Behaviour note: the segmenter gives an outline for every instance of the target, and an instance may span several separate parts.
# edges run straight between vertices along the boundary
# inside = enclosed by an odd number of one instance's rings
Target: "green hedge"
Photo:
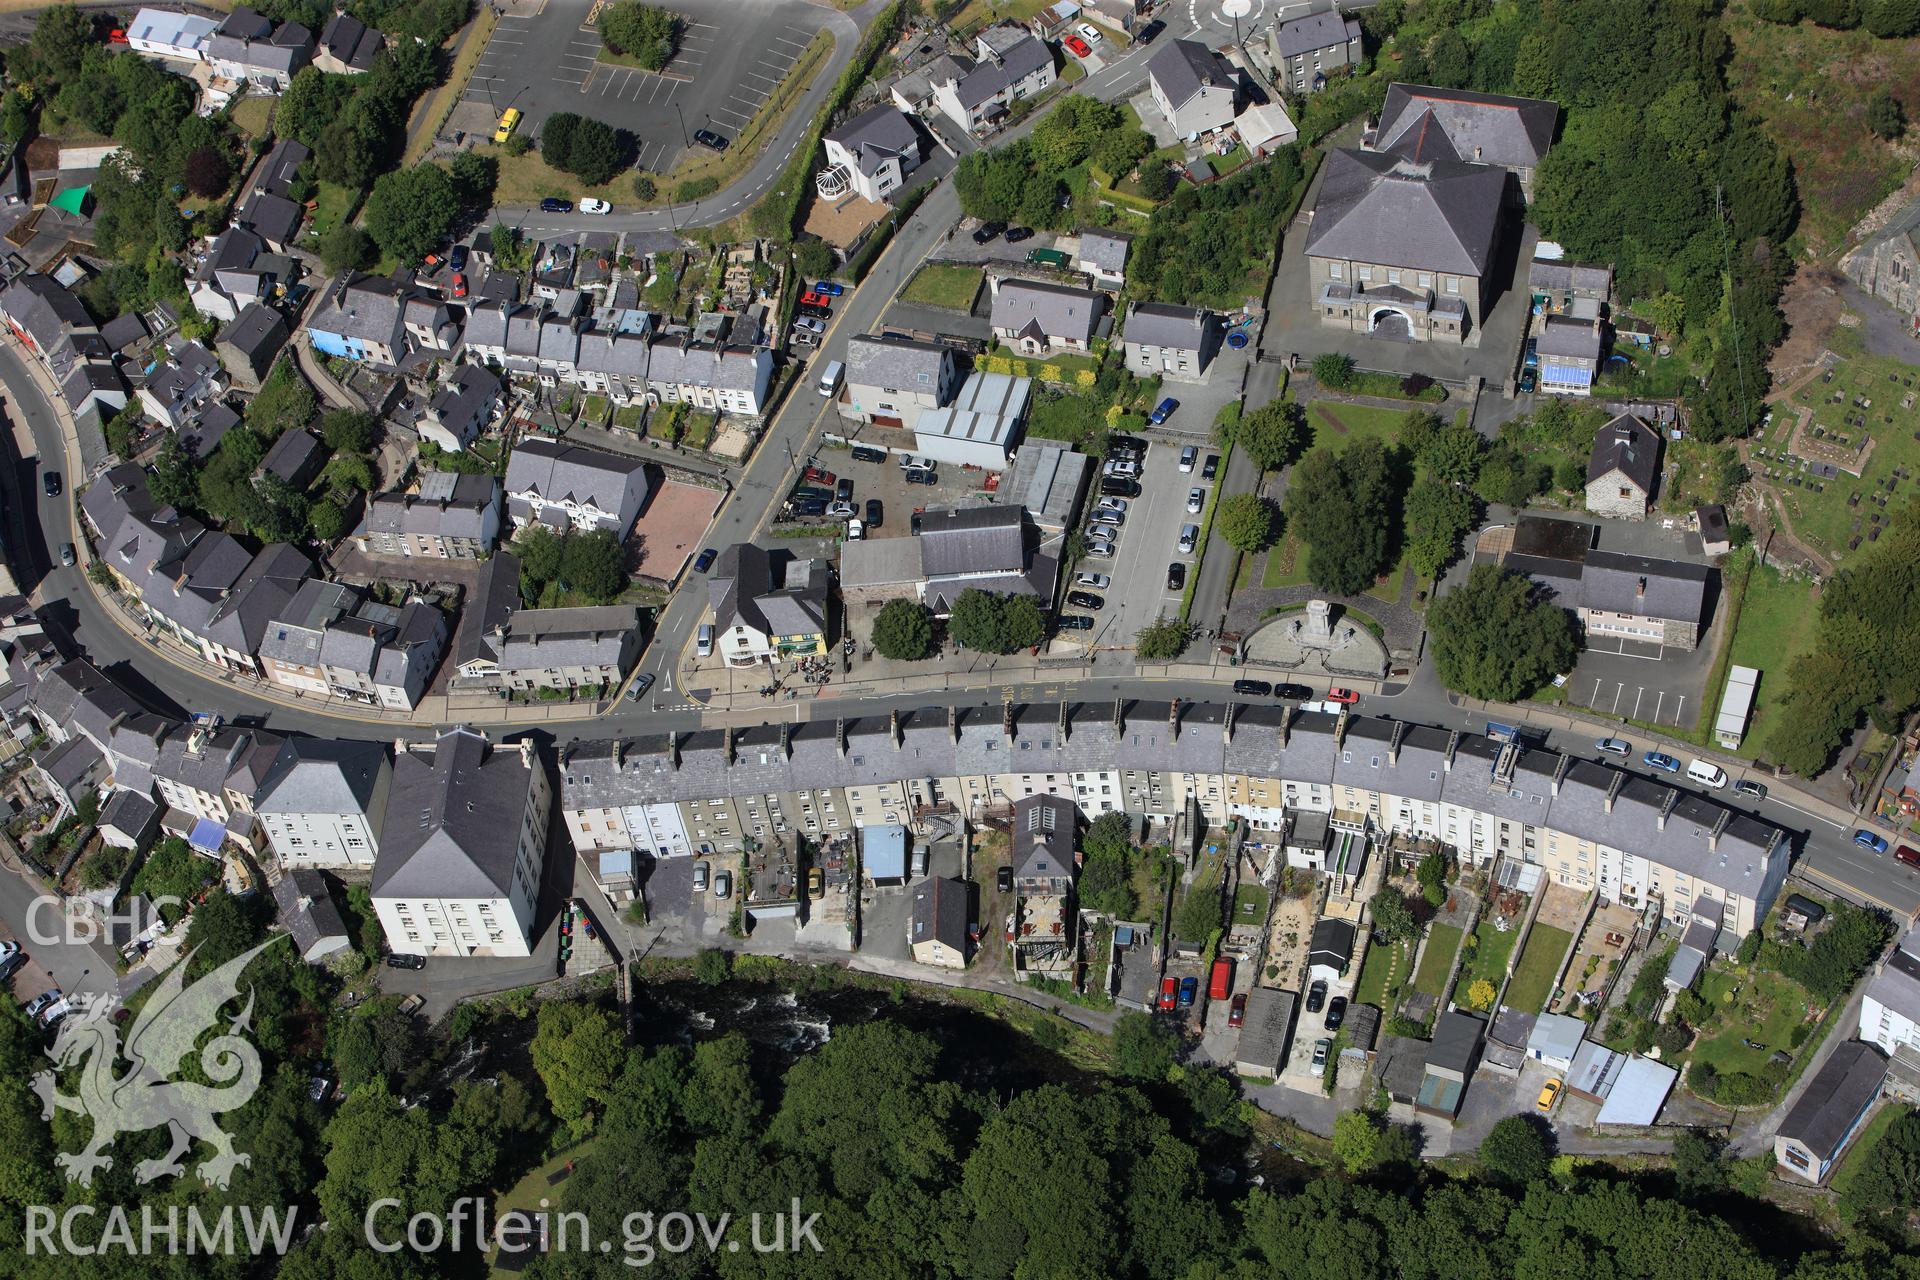
[[[932,184],[922,184],[900,198],[893,213],[886,223],[876,226],[873,234],[847,262],[844,275],[854,284],[860,283],[896,233],[899,224],[910,217],[931,189]]]

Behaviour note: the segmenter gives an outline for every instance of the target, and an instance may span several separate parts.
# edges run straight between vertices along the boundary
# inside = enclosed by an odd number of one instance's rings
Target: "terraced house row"
[[[660,857],[700,855],[885,823],[909,823],[924,813],[956,813],[978,821],[1031,794],[1070,797],[1089,818],[1120,810],[1154,820],[1247,821],[1253,840],[1280,844],[1298,814],[1323,813],[1334,828],[1383,842],[1396,838],[1441,841],[1469,866],[1489,866],[1499,857],[1539,866],[1557,882],[1635,907],[1657,901],[1664,916],[1684,926],[1702,897],[1722,905],[1722,938],[1741,937],[1765,916],[1787,874],[1791,855],[1785,831],[1676,787],[1560,753],[1384,719],[1276,707],[1140,702],[897,712],[888,718],[773,725],[574,744],[560,750],[560,802],[571,837],[582,852],[635,849]]]

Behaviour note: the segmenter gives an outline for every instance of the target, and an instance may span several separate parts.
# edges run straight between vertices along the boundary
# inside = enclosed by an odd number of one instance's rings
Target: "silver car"
[[[1199,526],[1192,524],[1182,526],[1178,544],[1180,552],[1190,554],[1196,549],[1199,533]]]
[[[708,888],[710,873],[710,864],[703,860],[695,863],[693,869],[693,889],[697,892],[703,892]]]
[[[1105,538],[1094,537],[1089,540],[1087,554],[1092,557],[1111,558],[1115,553],[1115,543]]]
[[[1077,586],[1099,590],[1110,588],[1111,580],[1109,575],[1093,572],[1079,572],[1075,580]]]
[[[1187,513],[1198,514],[1203,510],[1206,495],[1204,489],[1198,487],[1190,489],[1187,499],[1186,507]]]

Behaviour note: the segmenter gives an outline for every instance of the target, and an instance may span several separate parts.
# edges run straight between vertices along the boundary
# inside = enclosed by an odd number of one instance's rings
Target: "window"
[[[1399,285],[1401,282],[1401,273],[1399,269],[1395,268],[1389,268],[1387,272],[1389,285]]]
[[[1336,262],[1329,262],[1327,266],[1329,279],[1340,280],[1344,278],[1344,264]]]
[[[1452,295],[1458,295],[1460,292],[1461,279],[1457,276],[1449,275],[1445,277],[1445,292]]]
[[[1423,271],[1418,273],[1418,284],[1421,289],[1431,289],[1433,285],[1434,279],[1433,273]]]

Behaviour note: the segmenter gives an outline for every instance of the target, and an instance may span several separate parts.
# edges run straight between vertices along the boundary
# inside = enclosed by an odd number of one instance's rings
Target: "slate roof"
[[[336,13],[323,30],[318,43],[334,58],[358,71],[370,70],[378,54],[384,48],[384,37],[380,32],[344,13]]]
[[[848,340],[846,355],[848,384],[894,389],[932,391],[941,384],[943,371],[950,370],[954,361],[953,349],[940,344],[903,339],[857,336]]]
[[[1177,39],[1161,45],[1147,61],[1146,72],[1176,111],[1206,87],[1237,88],[1237,79],[1233,67],[1215,51],[1199,41],[1187,39]]]
[[[325,875],[315,870],[299,869],[286,872],[274,883],[273,892],[281,924],[287,928],[303,958],[320,942],[347,939],[346,925],[334,902]]]
[[[535,439],[518,444],[509,457],[504,486],[508,494],[536,493],[548,502],[557,503],[570,499],[581,505],[591,504],[603,512],[619,513],[628,477],[646,466],[642,460],[560,442]]]
[[[328,290],[307,321],[307,327],[314,331],[392,345],[401,329],[402,296],[397,284],[385,278],[364,275],[351,278]]]
[[[1870,979],[1866,993],[1883,1006],[1900,1014],[1911,1021],[1920,1023],[1920,924],[1910,929],[1887,959],[1883,967]]]
[[[133,790],[117,789],[102,808],[98,825],[102,828],[110,828],[138,839],[157,818],[158,808],[150,797]]]
[[[507,550],[499,550],[482,563],[480,575],[467,597],[454,641],[454,660],[456,665],[463,665],[490,657],[489,637],[503,627],[520,604],[518,583],[520,568],[519,558]]]
[[[1257,986],[1248,993],[1243,1022],[1234,1055],[1237,1062],[1262,1066],[1271,1071],[1278,1068],[1293,1018],[1297,998],[1294,992]]]
[[[52,783],[62,791],[71,794],[91,775],[96,775],[105,769],[105,755],[91,739],[83,736],[75,736],[42,752],[35,762]]]
[[[970,110],[1044,68],[1052,68],[1053,54],[1042,41],[1027,35],[1000,52],[999,59],[984,59],[976,64],[959,79],[955,87],[955,93],[962,105]],[[955,69],[962,65],[955,59]]]
[[[1278,57],[1289,58],[1337,45],[1359,37],[1361,31],[1357,21],[1344,17],[1336,10],[1327,10],[1283,23],[1276,28],[1275,46]]]
[[[823,633],[826,627],[827,589],[825,566],[817,560],[788,560],[782,584],[774,585],[772,560],[766,549],[747,543],[735,543],[723,550],[709,574],[709,598],[716,617],[716,631],[724,631],[738,624],[766,635],[801,635]]]
[[[862,172],[870,175],[895,156],[918,158],[919,141],[915,130],[904,114],[889,103],[881,103],[852,118],[826,134],[824,140],[840,144],[856,156]]]
[[[1478,1017],[1458,1010],[1443,1013],[1436,1021],[1433,1039],[1425,1059],[1429,1066],[1467,1073],[1487,1025]]]
[[[269,244],[287,245],[293,240],[303,215],[302,206],[283,196],[257,193],[236,213],[236,222],[252,230]]]
[[[388,493],[375,496],[367,503],[367,514],[359,534],[380,533],[479,539],[483,535],[485,512],[501,500],[498,476],[434,472],[423,479],[419,494]],[[444,476],[453,483],[438,482],[429,492],[429,482]]]
[[[910,945],[936,941],[964,955],[967,948],[970,920],[969,881],[944,877],[929,877],[916,882],[913,887],[910,920]]]
[[[1124,334],[1125,341],[1131,343],[1184,350],[1198,351],[1204,346],[1208,313],[1202,309],[1152,302],[1135,302],[1129,307]]]
[[[1560,357],[1598,361],[1601,344],[1600,324],[1593,320],[1583,320],[1567,316],[1550,315],[1545,317],[1537,341],[1537,353],[1544,357]]]
[[[1104,305],[1104,294],[1044,282],[1005,278],[1000,282],[993,300],[990,323],[996,329],[1009,330],[1022,337],[1073,339],[1084,343],[1090,340]]]
[[[1117,275],[1123,271],[1131,247],[1132,237],[1124,234],[1095,230],[1081,232],[1078,259],[1092,264],[1108,274]]]
[[[518,610],[507,620],[503,636],[495,644],[497,665],[504,671],[616,665],[628,637],[639,625],[639,610],[633,606],[608,606]]]
[[[1351,961],[1357,931],[1353,922],[1327,917],[1316,922],[1310,940],[1309,965],[1328,965],[1337,969],[1344,969]]]
[[[328,448],[316,434],[302,427],[285,432],[270,446],[260,465],[262,472],[276,476],[297,489],[311,482],[323,462]]]
[[[1618,469],[1644,493],[1651,493],[1658,474],[1660,442],[1657,434],[1637,418],[1628,414],[1621,414],[1610,421],[1597,432],[1587,475],[1590,483]]]
[[[101,336],[110,348],[116,351],[123,351],[146,339],[150,334],[143,318],[137,311],[129,310],[122,313],[101,327]]]
[[[1858,1116],[1878,1094],[1886,1074],[1887,1058],[1876,1046],[1859,1040],[1849,1040],[1839,1044],[1778,1128],[1778,1136],[1801,1144],[1822,1164],[1837,1155]]]
[[[257,813],[361,815],[379,819],[369,811],[388,751],[381,743],[293,736],[284,742],[260,785],[254,806]]]
[[[1076,871],[1075,852],[1077,847],[1076,828],[1078,812],[1073,800],[1063,796],[1035,795],[1020,798],[1013,803],[1010,862],[1016,879],[1073,879]]]
[[[1478,160],[1489,165],[1532,168],[1540,164],[1551,144],[1559,113],[1558,105],[1549,101],[1398,83],[1389,86],[1374,134],[1374,147],[1418,159]]]
[[[1612,268],[1604,265],[1586,265],[1562,261],[1535,258],[1530,262],[1528,276],[1530,286],[1536,290],[1557,290],[1579,289],[1599,292],[1604,295],[1610,290],[1613,274]]]
[[[440,734],[432,758],[404,751],[395,760],[382,839],[372,879],[372,892],[376,897],[478,899],[509,897],[521,830],[535,776],[514,748],[491,749],[483,734],[461,726]]]
[[[300,166],[312,157],[311,149],[296,139],[285,137],[276,143],[259,169],[254,186],[255,192],[282,197],[290,196]]]
[[[1018,573],[1024,566],[1026,551],[1024,513],[1016,506],[978,506],[930,509],[922,514],[922,530],[919,540],[924,574],[929,577],[998,572]]]
[[[236,350],[260,362],[276,353],[286,340],[288,333],[285,321],[278,312],[255,301],[240,311],[234,322],[222,328],[219,334],[219,341],[233,346]]]
[[[1588,552],[1581,578],[1579,604],[1585,608],[1698,623],[1704,616],[1708,584],[1714,571],[1708,566],[1598,550]]]
[[[1329,154],[1306,245],[1309,256],[1385,264],[1478,277],[1486,272],[1496,243],[1505,177],[1497,168],[1446,161],[1419,163],[1381,153],[1342,148]]]

